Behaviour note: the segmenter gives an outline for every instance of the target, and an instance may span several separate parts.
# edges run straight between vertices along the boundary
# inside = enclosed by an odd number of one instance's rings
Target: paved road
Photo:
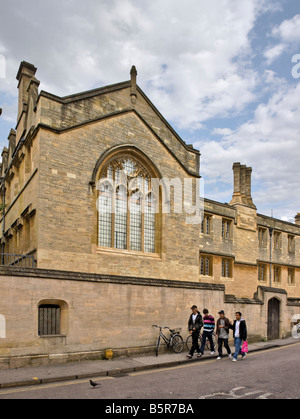
[[[17,388],[0,390],[0,399],[108,399],[115,402],[119,399],[138,399],[180,400],[205,398],[212,399],[279,399],[300,398],[300,388],[299,384],[300,370],[300,343],[288,346],[248,354],[245,360],[240,360],[235,363],[226,358],[220,361],[212,359],[165,369],[141,371],[117,378],[111,377],[92,378],[102,385],[96,388],[91,388],[87,379],[34,386],[23,388]]]

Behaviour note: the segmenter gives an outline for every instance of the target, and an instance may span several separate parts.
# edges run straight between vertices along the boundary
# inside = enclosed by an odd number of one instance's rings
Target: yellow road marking
[[[85,383],[89,383],[89,379],[80,379],[72,381],[67,381],[56,383],[50,384],[46,384],[27,386],[20,388],[8,390],[0,390],[0,395],[24,392],[40,390],[59,387],[73,385]],[[102,381],[114,379],[114,377],[110,376],[106,377],[100,376],[102,377],[93,377],[93,380],[98,381]]]
[[[137,376],[146,374],[157,373],[164,371],[176,370],[178,369],[187,368],[193,366],[207,364],[215,362],[215,359],[211,360],[203,361],[200,363],[190,363],[188,364],[171,367],[162,368],[158,368],[154,370],[149,370],[131,373],[127,374],[130,376]]]

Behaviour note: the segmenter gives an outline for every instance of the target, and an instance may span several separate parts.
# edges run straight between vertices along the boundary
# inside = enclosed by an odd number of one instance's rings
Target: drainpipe
[[[272,287],[272,240],[273,232],[273,228],[269,227],[270,243],[270,287]]]

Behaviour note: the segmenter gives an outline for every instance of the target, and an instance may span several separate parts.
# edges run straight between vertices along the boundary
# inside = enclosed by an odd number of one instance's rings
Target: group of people
[[[215,331],[218,343],[218,349],[219,355],[217,359],[221,361],[223,344],[227,352],[228,356],[233,359],[231,361],[236,362],[239,354],[242,355],[242,359],[244,359],[247,353],[242,352],[242,347],[243,341],[247,341],[247,329],[246,322],[242,317],[241,312],[236,312],[235,319],[233,323],[227,318],[226,319],[224,310],[219,311],[219,318],[216,324],[214,318],[207,309],[203,309],[203,318],[195,304],[191,308],[192,312],[188,324],[189,331],[192,335],[192,346],[187,357],[192,358],[196,351],[199,358],[203,355],[207,338],[209,340],[212,355],[215,353],[215,349],[213,339],[213,332]],[[233,357],[228,343],[229,337],[229,329],[233,330],[233,334],[235,347],[235,351]],[[200,347],[198,342],[200,333],[202,326],[203,328],[201,347]]]

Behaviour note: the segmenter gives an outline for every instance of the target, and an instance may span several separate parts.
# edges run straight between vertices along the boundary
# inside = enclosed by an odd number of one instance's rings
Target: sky
[[[233,190],[232,164],[238,162],[252,167],[252,196],[259,213],[292,222],[300,207],[299,183],[300,179],[300,0],[63,0],[1,0],[0,21],[0,106],[3,110],[0,119],[0,149],[8,145],[7,137],[11,128],[15,128],[17,108],[17,72],[22,59],[38,67],[36,77],[41,81],[40,88],[60,96],[64,96],[127,80],[132,64],[138,68],[138,84],[145,93],[186,143],[194,145],[201,153],[200,173],[204,181],[204,197],[221,202],[230,202]]]

